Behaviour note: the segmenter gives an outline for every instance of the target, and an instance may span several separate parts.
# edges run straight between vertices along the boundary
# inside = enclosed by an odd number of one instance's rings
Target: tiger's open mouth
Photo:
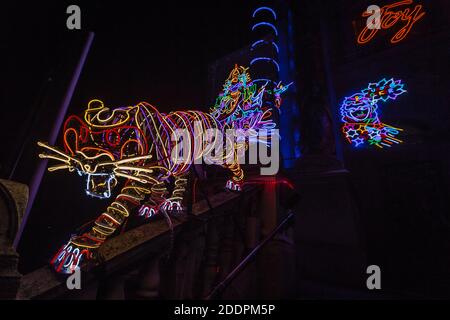
[[[110,173],[88,173],[78,170],[78,174],[81,176],[86,176],[86,193],[90,196],[98,198],[102,198],[102,199],[111,197],[111,191],[112,187],[116,185],[116,180],[114,174]]]
[[[135,181],[143,184],[152,183],[156,180],[151,175],[154,169],[165,169],[155,163],[150,166],[141,163],[151,159],[153,155],[140,155],[117,160],[112,157],[108,157],[106,153],[102,153],[89,155],[82,151],[77,150],[74,156],[69,154],[43,142],[38,142],[38,146],[42,147],[47,151],[39,154],[40,159],[47,159],[59,161],[59,164],[48,167],[48,171],[67,170],[71,172],[76,172],[81,176],[86,177],[86,186],[85,191],[90,196],[103,199],[111,197],[112,191],[117,184],[119,178],[123,178]]]

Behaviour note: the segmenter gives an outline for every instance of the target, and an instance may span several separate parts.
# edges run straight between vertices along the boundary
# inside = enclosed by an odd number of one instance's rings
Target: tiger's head
[[[91,100],[84,114],[83,119],[75,115],[69,116],[64,124],[63,133],[63,149],[38,141],[39,146],[45,148],[46,152],[39,154],[40,158],[59,161],[61,163],[48,167],[49,172],[63,169],[76,173],[85,179],[85,190],[88,195],[100,198],[110,198],[113,188],[118,184],[120,177],[146,183],[149,177],[145,173],[152,170],[143,168],[143,164],[152,157],[148,154],[148,146],[143,132],[135,120],[135,107],[118,108],[111,111],[99,100]]]

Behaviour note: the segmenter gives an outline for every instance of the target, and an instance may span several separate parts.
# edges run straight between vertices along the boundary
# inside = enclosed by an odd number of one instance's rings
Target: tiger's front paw
[[[168,213],[178,214],[182,213],[185,209],[182,205],[181,201],[179,200],[173,200],[167,199],[162,203],[161,208],[161,209]]]
[[[231,179],[229,179],[226,184],[226,188],[232,191],[241,191],[242,189],[242,182],[237,182]]]
[[[147,205],[145,204],[141,206],[139,210],[139,216],[142,216],[146,218],[149,218],[153,216],[157,213],[158,209],[157,206],[151,205]]]
[[[61,248],[50,262],[50,263],[56,272],[64,274],[72,274],[75,270],[75,269],[80,267],[85,260],[89,260],[93,258],[95,249],[93,248],[87,248],[73,243],[72,241],[77,238],[73,238],[65,245],[61,247]]]

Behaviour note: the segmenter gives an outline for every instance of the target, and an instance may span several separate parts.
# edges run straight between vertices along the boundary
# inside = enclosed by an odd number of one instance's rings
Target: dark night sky
[[[103,1],[77,2],[60,1],[28,4],[8,2],[2,6],[0,26],[4,41],[0,42],[0,50],[5,54],[2,59],[0,113],[4,146],[0,158],[0,178],[8,178],[14,162],[23,146],[22,156],[12,179],[28,184],[39,160],[36,140],[47,140],[58,109],[78,59],[88,31],[95,31],[95,38],[69,108],[69,113],[80,113],[92,98],[102,99],[110,107],[132,104],[145,100],[164,111],[187,108],[204,109],[213,103],[207,99],[208,64],[231,52],[249,44],[252,1],[216,1],[212,2],[196,1],[129,1],[125,2]],[[82,190],[82,181],[71,175],[52,175],[46,174],[35,202],[19,251],[31,260],[22,259],[23,270],[29,270],[45,263],[74,227],[97,216],[106,205],[105,201],[94,201],[85,197]],[[82,31],[69,31],[66,27],[66,9],[69,4],[79,4],[82,15]],[[41,240],[36,248],[36,238]]]

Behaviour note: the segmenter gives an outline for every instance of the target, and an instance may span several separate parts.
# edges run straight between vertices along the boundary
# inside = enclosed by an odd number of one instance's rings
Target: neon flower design
[[[116,185],[121,187],[119,193],[107,208],[95,221],[91,229],[84,233],[73,237],[60,249],[51,262],[56,271],[62,273],[71,273],[82,263],[83,259],[91,259],[104,241],[116,232],[133,211],[147,219],[161,211],[170,222],[167,212],[176,213],[184,210],[183,200],[191,164],[208,152],[204,139],[198,143],[197,139],[212,130],[221,133],[228,129],[269,130],[275,127],[271,114],[279,109],[281,104],[281,94],[289,88],[280,83],[274,88],[266,88],[267,84],[258,88],[253,82],[246,68],[236,65],[226,80],[223,89],[210,113],[198,111],[179,111],[163,113],[153,106],[145,102],[132,106],[110,109],[100,100],[91,100],[82,117],[74,115],[67,118],[63,132],[64,150],[41,142],[37,144],[48,151],[38,156],[60,162],[50,167],[48,171],[65,170],[76,173],[86,179],[86,193],[91,196],[101,198],[110,198]],[[239,150],[247,149],[248,141],[235,139],[232,143],[231,154],[218,155],[212,164],[221,165],[230,171],[232,176],[226,183],[226,188],[240,192],[244,179],[244,174],[237,157]],[[187,138],[194,147],[186,148],[189,155],[180,162],[178,144],[172,138],[177,136],[177,130],[188,133]],[[257,135],[260,142],[270,145],[270,135],[264,136]],[[263,97],[269,94],[275,106],[265,104]],[[231,161],[223,161],[225,157]]]
[[[400,95],[406,92],[404,85],[400,80],[391,79],[383,79],[376,83],[370,83],[368,87],[353,95],[344,99],[340,109],[344,124],[342,130],[348,142],[357,147],[367,144],[375,146],[379,148],[388,147],[403,142],[395,137],[403,130],[386,124],[380,121],[378,113],[378,102],[386,102],[389,100],[394,100]]]

